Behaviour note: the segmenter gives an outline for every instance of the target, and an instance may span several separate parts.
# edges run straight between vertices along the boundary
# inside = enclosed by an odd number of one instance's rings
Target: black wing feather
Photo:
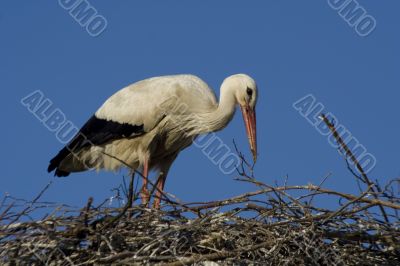
[[[143,125],[133,125],[125,123],[120,123],[103,119],[99,119],[94,114],[84,125],[73,139],[51,160],[48,168],[48,172],[51,172],[55,170],[55,175],[60,177],[63,176],[67,176],[71,173],[63,171],[58,168],[62,161],[71,153],[77,153],[83,148],[91,146],[104,144],[113,140],[137,136],[144,133],[144,129]]]

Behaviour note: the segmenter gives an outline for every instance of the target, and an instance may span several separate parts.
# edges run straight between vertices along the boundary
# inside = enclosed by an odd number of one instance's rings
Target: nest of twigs
[[[164,265],[203,265],[207,262],[214,262],[228,265],[399,265],[400,241],[398,222],[385,222],[379,214],[369,212],[379,203],[370,198],[338,193],[313,186],[285,187],[272,187],[256,182],[261,190],[225,200],[198,204],[180,204],[170,201],[159,211],[138,206],[129,208],[94,207],[90,199],[86,207],[78,212],[71,211],[66,207],[62,207],[41,221],[17,222],[15,218],[21,218],[21,212],[15,214],[11,208],[2,214],[2,222],[9,222],[0,228],[0,264],[19,265],[97,265],[104,264],[127,265],[157,264]],[[333,211],[321,209],[310,205],[316,195],[335,195],[346,201],[340,209]],[[30,211],[44,204],[36,201],[29,203],[22,216],[28,216]],[[293,189],[307,191],[305,196],[294,198],[287,194]],[[385,206],[386,215],[393,221],[389,206]]]
[[[329,175],[319,185],[289,186],[272,186],[256,180],[251,173],[251,166],[243,159],[242,167],[238,171],[240,181],[249,182],[258,187],[255,191],[224,200],[199,203],[183,203],[164,193],[162,210],[155,210],[136,205],[137,193],[133,190],[134,176],[130,179],[129,188],[125,189],[125,195],[116,197],[121,206],[111,207],[104,202],[95,207],[91,198],[82,210],[39,201],[47,187],[32,201],[27,202],[7,196],[0,203],[0,264],[15,265],[157,265],[400,265],[400,244],[399,215],[400,205],[399,190],[400,180],[395,178],[385,188],[370,180],[348,148],[336,133],[336,137],[346,160],[354,165],[355,171],[348,165],[352,175],[363,189],[357,196],[327,189],[322,185]],[[316,204],[321,197],[337,198],[337,208],[327,209]],[[54,210],[39,220],[31,218],[34,213],[49,208]],[[334,133],[334,126],[325,121]]]

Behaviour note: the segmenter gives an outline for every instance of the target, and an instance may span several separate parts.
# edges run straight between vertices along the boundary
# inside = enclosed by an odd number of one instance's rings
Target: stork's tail
[[[54,171],[55,169],[55,173],[54,175],[58,177],[65,177],[70,175],[70,172],[64,171],[59,169],[59,167],[61,163],[70,153],[70,151],[66,148],[68,147],[64,147],[54,158],[50,160],[50,163],[47,170],[48,170],[49,173]]]

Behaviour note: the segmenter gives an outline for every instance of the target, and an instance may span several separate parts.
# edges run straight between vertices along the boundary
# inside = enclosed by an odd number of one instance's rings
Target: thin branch
[[[321,118],[323,121],[328,127],[332,133],[334,137],[338,143],[343,149],[348,158],[353,162],[357,169],[360,173],[362,177],[362,180],[366,183],[373,193],[374,197],[378,200],[379,200],[377,194],[374,193],[378,192],[375,189],[375,188],[380,192],[378,187],[370,180],[363,168],[357,159],[344,141],[337,131],[333,123],[330,122],[327,117],[323,114],[322,113]],[[384,218],[387,224],[388,222],[389,224],[389,220],[385,209],[381,206],[379,207]]]

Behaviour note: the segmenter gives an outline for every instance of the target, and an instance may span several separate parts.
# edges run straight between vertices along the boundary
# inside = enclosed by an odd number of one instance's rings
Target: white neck
[[[218,131],[226,127],[233,117],[236,107],[237,102],[233,88],[222,84],[220,91],[220,99],[217,108],[208,112],[196,115],[197,117],[196,122],[196,126],[192,127],[194,128],[193,133],[198,134],[203,134]]]

